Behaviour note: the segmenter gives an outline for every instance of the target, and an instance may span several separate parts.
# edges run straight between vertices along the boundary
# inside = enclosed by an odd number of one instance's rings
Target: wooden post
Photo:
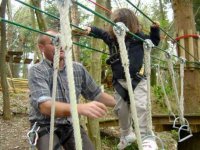
[[[189,37],[188,42],[189,46],[188,44],[189,50],[188,49],[189,53],[189,57],[188,58],[190,59],[187,59],[191,62],[194,62],[194,46],[193,37]],[[194,63],[192,63],[189,65],[190,69],[190,70],[194,70]],[[193,32],[190,28],[188,31],[188,34],[192,34]]]
[[[197,53],[198,59],[200,62],[200,36],[197,40]],[[199,32],[196,33],[199,35]]]
[[[180,39],[179,43],[181,46],[179,48],[180,52],[179,50],[180,57],[185,58],[185,48],[184,50],[185,46],[184,38],[182,39]],[[183,30],[180,30],[178,34],[179,37],[184,35],[184,34]],[[182,49],[182,47],[183,47],[183,48]]]

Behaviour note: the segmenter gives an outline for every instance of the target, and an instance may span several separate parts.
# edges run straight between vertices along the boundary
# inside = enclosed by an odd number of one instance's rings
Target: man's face
[[[52,41],[50,37],[46,36],[43,37],[44,42],[43,44],[39,44],[40,49],[44,54],[45,58],[53,62],[53,60],[55,52],[55,46],[54,46]],[[61,48],[60,50],[60,60],[64,59],[65,55],[63,50]],[[52,32],[48,32],[48,34],[55,35],[56,35],[56,34]]]

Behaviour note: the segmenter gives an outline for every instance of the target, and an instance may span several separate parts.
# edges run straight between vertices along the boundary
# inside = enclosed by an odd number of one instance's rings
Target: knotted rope
[[[77,150],[82,150],[82,141],[80,131],[80,126],[77,108],[77,100],[75,92],[74,77],[73,71],[72,52],[72,38],[70,24],[69,13],[69,9],[71,5],[72,5],[71,0],[57,0],[57,6],[60,14],[61,40],[61,44],[62,48],[65,52],[65,59],[67,79],[69,82],[69,86],[68,84],[69,89],[70,105],[72,120],[73,124],[76,149]]]
[[[142,150],[142,141],[140,131],[139,124],[137,116],[136,104],[135,103],[133,90],[132,86],[131,82],[132,83],[129,71],[129,61],[127,52],[125,43],[125,39],[126,31],[128,30],[126,26],[123,23],[119,22],[115,24],[118,26],[114,26],[113,30],[117,38],[118,43],[119,45],[120,55],[122,62],[122,64],[124,68],[126,80],[127,85],[128,89],[128,91],[130,99],[130,106],[132,118],[134,121],[135,132],[136,132],[138,146],[139,150]]]
[[[53,65],[54,72],[53,75],[53,82],[52,97],[51,115],[50,128],[50,135],[49,146],[49,150],[53,150],[53,146],[54,130],[55,114],[55,106],[57,87],[57,77],[59,68],[59,64],[60,50],[60,44],[58,43],[58,39],[60,38],[56,37],[53,40],[52,38],[53,42],[53,43],[55,47],[55,51]]]
[[[171,105],[167,95],[166,92],[164,85],[163,79],[162,79],[160,70],[160,66],[158,65],[157,64],[156,69],[158,74],[158,78],[160,81],[161,87],[164,95],[165,103],[165,104],[167,107],[169,115],[172,115],[175,119],[175,114],[173,113]]]
[[[168,65],[168,67],[172,80],[172,85],[175,93],[175,97],[177,105],[178,109],[177,107],[178,112],[178,116],[182,117],[181,116],[180,101],[178,94],[178,92],[175,79],[173,64],[171,57],[171,54],[170,53],[166,53],[166,57]],[[181,124],[184,124],[184,120],[185,119],[181,118],[180,119]]]
[[[181,82],[181,86],[180,93],[181,91],[180,96],[180,120],[184,121],[183,122],[181,122],[185,124],[184,117],[184,71],[185,59],[184,58],[180,58],[180,76],[181,80],[180,78]]]
[[[148,99],[147,108],[147,122],[148,126],[147,124],[148,131],[150,135],[154,135],[153,132],[152,127],[153,129],[152,124],[152,120],[151,105],[151,99],[150,94],[151,90],[150,92],[151,88],[150,90],[151,85],[150,84],[151,68],[151,56],[150,56],[153,45],[154,46],[151,40],[147,39],[146,41],[145,39],[146,43],[145,41],[143,45],[144,49],[144,53],[145,69],[145,73],[147,77],[147,101]]]

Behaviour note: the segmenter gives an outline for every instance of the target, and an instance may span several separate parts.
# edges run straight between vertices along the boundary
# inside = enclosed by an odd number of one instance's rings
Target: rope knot
[[[129,30],[125,25],[123,22],[118,22],[117,21],[116,26],[113,27],[113,30],[117,37],[118,36],[125,36],[127,31],[129,31]]]
[[[144,43],[143,44],[144,49],[150,52],[153,47],[154,47],[154,45],[150,39],[146,39]]]

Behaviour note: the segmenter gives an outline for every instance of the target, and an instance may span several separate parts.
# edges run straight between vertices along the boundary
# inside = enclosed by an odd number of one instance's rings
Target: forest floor
[[[0,150],[28,150],[29,148],[29,144],[26,135],[29,129],[30,125],[28,119],[28,92],[15,94],[13,93],[10,94],[10,100],[12,115],[12,119],[10,120],[3,120],[2,113],[3,107],[2,109],[3,103],[2,93],[0,90]],[[116,150],[116,146],[119,141],[119,131],[118,127],[111,127],[104,129],[103,128],[100,130],[105,132],[101,132],[102,148],[102,150]],[[159,133],[161,137],[162,136],[168,136],[165,141],[165,143],[168,143],[167,146],[169,150],[176,150],[176,143],[174,139],[172,138],[172,134],[164,132],[163,133]],[[131,146],[126,150],[136,150],[135,146]],[[112,112],[111,110],[107,117],[109,118],[112,116]]]

